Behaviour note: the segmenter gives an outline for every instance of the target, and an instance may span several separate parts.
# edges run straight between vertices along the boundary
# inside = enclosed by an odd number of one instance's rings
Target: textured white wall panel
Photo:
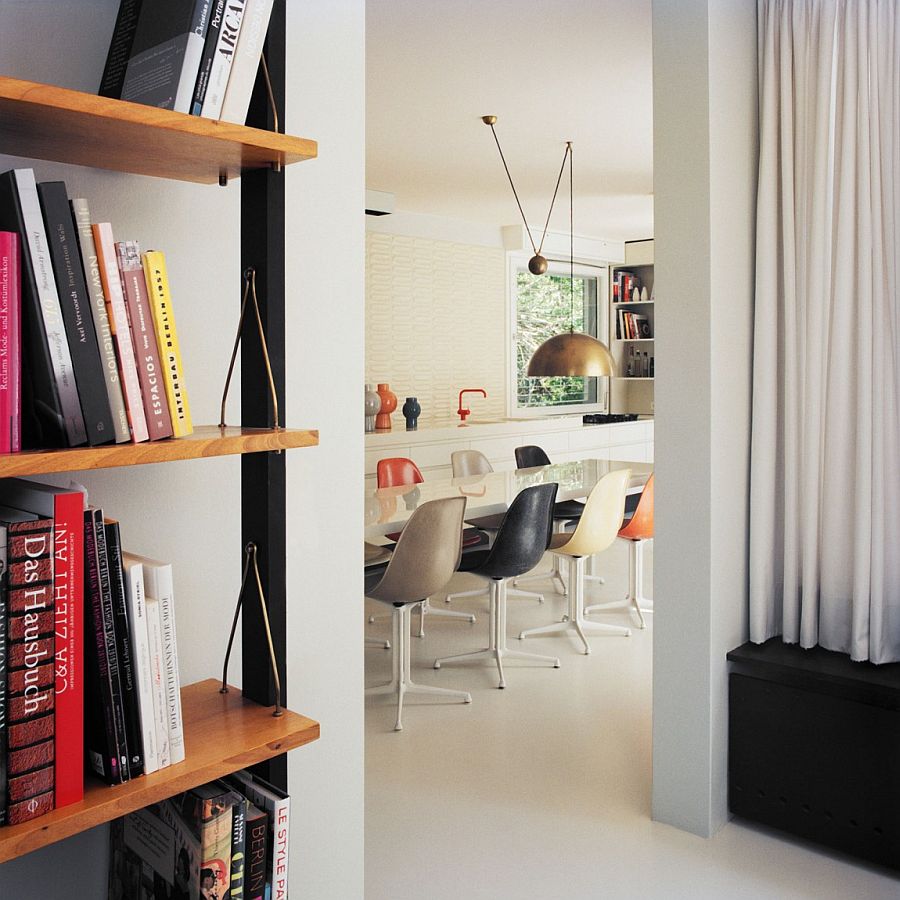
[[[417,396],[422,409],[420,424],[455,418],[459,389],[480,386],[489,393],[486,400],[476,395],[466,397],[475,419],[505,415],[505,326],[506,318],[505,255],[502,249],[388,234],[368,233],[366,271],[366,379],[373,383],[388,382],[398,398],[398,407],[392,418],[394,429],[405,427],[400,410],[406,396]],[[360,385],[360,412],[362,416],[362,389]]]

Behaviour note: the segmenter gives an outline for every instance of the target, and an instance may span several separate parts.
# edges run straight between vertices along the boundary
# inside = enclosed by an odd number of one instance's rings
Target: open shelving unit
[[[610,321],[609,325],[610,349],[614,359],[616,372],[611,378],[610,389],[610,412],[616,414],[627,413],[652,414],[654,410],[654,377],[641,374],[627,375],[629,355],[647,353],[648,358],[654,356],[655,337],[633,338],[617,337],[617,325],[620,311],[627,311],[647,317],[651,335],[655,335],[655,304],[653,300],[640,301],[628,300],[612,301],[612,286],[619,271],[624,270],[634,273],[652,296],[654,276],[653,239],[625,242],[625,264],[610,267],[609,277],[610,293]]]
[[[285,409],[285,226],[284,166],[317,156],[316,142],[277,133],[264,82],[258,76],[247,119],[254,127],[220,122],[12,78],[0,77],[0,153],[181,181],[217,184],[241,178],[241,271],[253,266],[278,408]],[[87,776],[84,800],[21,825],[0,828],[0,862],[4,862],[247,766],[282,788],[287,788],[286,751],[319,738],[319,724],[287,709],[279,719],[272,716],[276,688],[265,653],[242,653],[242,689],[219,694],[219,681],[207,680],[182,688],[186,761],[112,788]],[[250,540],[258,546],[258,563],[281,685],[282,702],[286,704],[286,475],[284,451],[318,444],[317,430],[277,428],[264,358],[255,322],[246,317],[241,338],[241,427],[199,426],[190,437],[157,442],[0,454],[0,477],[34,475],[196,459],[241,454],[242,535],[236,558]],[[275,0],[264,48],[277,108],[284,112],[285,30],[286,1]],[[241,614],[243,647],[266,646],[265,630],[259,604],[248,603]]]

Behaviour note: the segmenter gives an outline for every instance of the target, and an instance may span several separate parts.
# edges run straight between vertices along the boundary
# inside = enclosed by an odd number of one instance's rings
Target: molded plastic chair
[[[514,449],[517,469],[551,465],[551,461],[544,449],[536,445],[525,445]],[[585,504],[577,500],[567,500],[555,503],[553,517],[559,531],[563,531],[567,523],[578,519],[582,514]],[[550,574],[536,573],[518,581],[549,578],[558,583],[562,594],[567,594],[567,587],[560,571],[558,559],[554,557],[552,568]]]
[[[637,614],[640,628],[645,628],[645,621],[642,607],[647,601],[643,594],[643,546],[654,537],[654,477],[651,473],[642,491],[633,515],[618,531],[618,537],[629,541],[629,592],[624,602],[616,601],[588,606],[584,609],[585,614],[597,611],[632,606]]]
[[[445,662],[490,658],[496,661],[499,674],[499,688],[506,687],[502,663],[504,657],[538,660],[559,667],[559,658],[511,650],[506,645],[506,602],[508,583],[510,579],[527,571],[537,565],[550,542],[552,531],[552,507],[558,488],[556,483],[548,483],[525,488],[516,496],[507,512],[492,546],[488,549],[471,553],[464,557],[461,569],[489,580],[491,607],[489,646],[482,650],[437,659],[433,665],[436,670]]]
[[[425,479],[415,462],[409,458],[397,457],[378,460],[376,467],[376,478],[378,489],[403,485],[423,483]],[[424,637],[424,616],[430,614],[452,618],[460,618],[474,624],[476,617],[472,614],[432,607],[429,601],[426,597],[420,608],[419,636]],[[462,545],[467,548],[488,543],[488,539],[485,533],[475,528],[467,528],[462,531]],[[398,540],[402,532],[395,532],[385,536],[391,540]],[[369,617],[370,623],[375,621],[375,617]]]
[[[568,614],[561,623],[526,630],[519,634],[520,639],[531,635],[563,632],[574,629],[583,642],[585,655],[591,652],[585,633],[606,633],[629,636],[631,629],[584,620],[584,607],[585,559],[608,548],[614,541],[621,526],[625,502],[626,491],[631,475],[630,469],[613,470],[599,480],[592,490],[574,532],[558,532],[553,535],[549,549],[555,555],[567,557],[569,561],[570,583]]]
[[[486,456],[478,450],[464,449],[451,452],[451,463],[453,478],[492,473],[494,469]],[[497,532],[505,518],[506,513],[466,519],[473,527],[490,532]],[[458,598],[490,593],[488,586],[480,589],[449,594],[445,598],[445,602],[449,603]],[[543,604],[543,595],[537,593],[524,591],[508,590],[509,595],[536,597]],[[465,565],[460,570],[469,571]]]
[[[367,587],[366,596],[392,607],[392,618],[394,649],[392,678],[390,682],[368,689],[367,694],[397,693],[397,716],[395,730],[402,730],[402,706],[406,693],[431,694],[452,697],[466,703],[471,702],[471,695],[467,692],[415,684],[410,678],[410,609],[443,587],[453,575],[461,558],[461,536],[466,497],[453,497],[426,502],[414,511],[400,537],[382,576],[376,584]]]
[[[365,584],[374,584],[382,574],[391,556],[390,548],[380,545],[364,542],[364,560]],[[376,638],[365,637],[364,642],[366,646],[375,646],[385,649],[391,649],[390,641]]]

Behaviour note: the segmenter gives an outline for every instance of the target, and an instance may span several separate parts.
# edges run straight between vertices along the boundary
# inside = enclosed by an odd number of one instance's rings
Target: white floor
[[[846,858],[838,858],[773,833],[731,822],[709,841],[650,820],[652,615],[645,631],[633,629],[631,638],[592,636],[592,655],[582,655],[574,638],[538,637],[521,642],[523,649],[560,656],[559,670],[511,661],[505,666],[507,689],[498,691],[496,667],[482,661],[432,669],[434,657],[487,646],[487,598],[469,598],[452,605],[476,613],[477,624],[434,617],[426,618],[426,636],[412,643],[413,680],[471,691],[473,703],[466,705],[413,697],[404,707],[404,732],[394,733],[395,706],[385,696],[366,700],[366,900],[462,900],[633,898],[900,898],[900,878]],[[548,590],[546,604],[516,598],[510,601],[509,633],[560,619],[565,601]],[[617,544],[602,559],[609,583],[589,589],[598,600],[624,596],[627,549]],[[367,685],[390,678],[390,652],[367,647]],[[389,637],[389,624],[367,625],[367,635]],[[452,582],[455,590],[476,586],[474,577],[461,575]],[[605,621],[624,623],[625,612],[605,614]],[[382,614],[386,609],[370,601],[366,611]],[[653,550],[647,553],[648,582]]]

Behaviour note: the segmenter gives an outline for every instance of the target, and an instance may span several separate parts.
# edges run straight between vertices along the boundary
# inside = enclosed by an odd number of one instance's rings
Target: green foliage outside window
[[[585,312],[588,308],[589,321],[594,320],[589,311],[596,305],[596,279],[576,276],[574,280],[574,300],[573,304],[569,276],[546,274],[537,277],[526,271],[520,271],[517,276],[517,320],[516,325],[517,389],[518,407],[540,407],[579,404],[597,402],[597,378],[570,377],[529,378],[526,373],[529,360],[540,344],[557,334],[569,331],[573,323],[574,309],[574,329],[582,332],[585,328]]]

